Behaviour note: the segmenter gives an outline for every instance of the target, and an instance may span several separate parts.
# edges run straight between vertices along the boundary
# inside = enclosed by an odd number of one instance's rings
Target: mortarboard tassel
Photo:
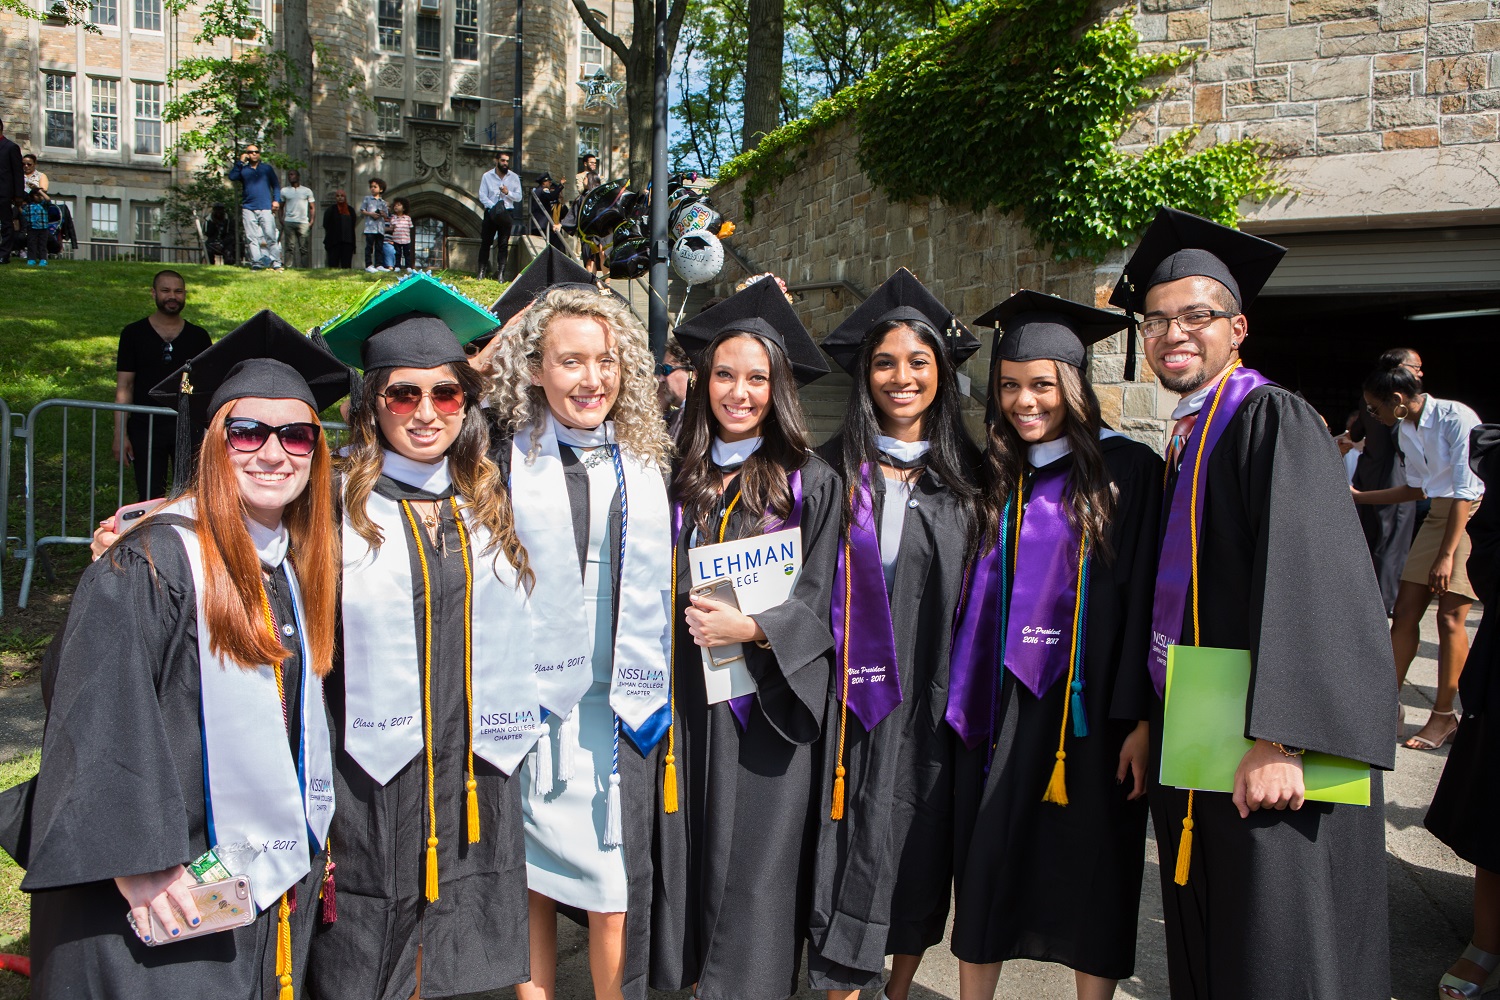
[[[322,904],[321,917],[322,923],[327,924],[335,923],[337,919],[336,889],[334,872],[337,866],[333,859],[330,840],[326,846],[327,858],[324,878],[320,887],[320,896]]]
[[[182,374],[177,405],[177,414],[174,443],[173,479],[170,495],[174,499],[181,495],[190,481],[194,463],[191,406],[193,387],[190,380],[191,364],[189,360]]]
[[[1187,884],[1189,875],[1194,822],[1192,818],[1194,795],[1193,791],[1189,789],[1187,812],[1182,823],[1182,829],[1175,866],[1174,883],[1180,886]]]
[[[1126,331],[1126,356],[1124,370],[1124,380],[1132,383],[1136,378],[1136,343],[1137,323],[1133,312],[1127,312],[1129,319],[1129,324]]]

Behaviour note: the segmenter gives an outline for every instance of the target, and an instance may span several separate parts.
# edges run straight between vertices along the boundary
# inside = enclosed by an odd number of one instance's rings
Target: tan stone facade
[[[493,149],[511,147],[517,3],[498,0],[308,0],[312,37],[363,76],[368,106],[318,93],[309,123],[314,153],[302,177],[325,204],[342,185],[357,202],[370,176],[381,175],[389,184],[388,198],[404,194],[433,234],[476,237],[479,224],[477,192],[481,175],[492,166]],[[174,239],[149,226],[171,183],[196,164],[189,160],[175,170],[163,166],[161,152],[175,139],[175,128],[159,121],[159,105],[170,97],[164,79],[169,68],[190,54],[228,54],[230,42],[207,49],[192,42],[200,27],[193,11],[175,16],[156,0],[116,0],[104,3],[98,33],[53,22],[34,22],[0,10],[0,113],[9,136],[38,157],[55,196],[72,204],[81,238],[126,243]],[[586,109],[577,80],[599,68],[623,79],[617,60],[588,34],[569,0],[526,0],[523,25],[522,172],[527,188],[543,170],[571,184],[582,147],[599,152],[605,174],[626,172],[627,138],[625,109]],[[632,6],[619,0],[598,0],[597,14],[628,39]],[[280,3],[265,4],[265,19],[275,39]]]
[[[1294,250],[1283,270],[1325,251],[1319,233],[1377,231],[1408,255],[1392,252],[1393,269],[1425,259],[1385,230],[1481,236],[1500,219],[1500,1],[1471,0],[1141,0],[1132,10],[1146,50],[1202,49],[1138,117],[1121,142],[1136,150],[1186,127],[1200,127],[1200,145],[1248,137],[1262,141],[1280,158],[1279,170],[1292,193],[1246,209],[1246,230],[1287,237]],[[774,194],[757,199],[753,221],[743,219],[740,180],[717,188],[714,202],[740,226],[732,244],[753,267],[779,270],[794,287],[844,281],[868,292],[897,267],[908,266],[968,321],[1019,288],[1031,288],[1102,306],[1119,275],[1125,254],[1117,253],[1099,264],[1054,261],[1014,216],[956,210],[934,200],[895,203],[870,185],[855,163],[856,138],[845,125],[825,132],[797,171]],[[1159,444],[1173,399],[1157,388],[1144,364],[1136,383],[1123,382],[1123,342],[1116,336],[1093,351],[1092,372],[1110,422],[1144,440]],[[804,294],[801,309],[815,336],[822,337],[856,304],[852,290],[815,288]],[[1468,284],[1452,282],[1448,293],[1500,287],[1500,229],[1495,240],[1469,240],[1459,258],[1476,272]],[[836,421],[838,388],[813,388],[809,404],[819,422]],[[976,382],[983,383],[991,355],[988,344],[966,367]]]

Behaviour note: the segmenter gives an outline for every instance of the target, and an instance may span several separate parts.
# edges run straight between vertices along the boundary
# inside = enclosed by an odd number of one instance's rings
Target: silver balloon
[[[691,286],[707,283],[715,278],[723,267],[724,253],[722,244],[717,236],[706,230],[695,230],[686,233],[674,242],[670,259],[673,268],[681,279]]]

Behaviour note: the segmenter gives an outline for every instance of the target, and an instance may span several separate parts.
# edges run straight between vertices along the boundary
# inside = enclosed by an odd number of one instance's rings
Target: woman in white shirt
[[[1483,496],[1483,484],[1469,468],[1469,433],[1481,421],[1468,405],[1424,394],[1420,378],[1406,366],[1385,360],[1364,382],[1364,399],[1369,411],[1387,426],[1398,426],[1408,485],[1369,491],[1352,490],[1356,503],[1389,504],[1431,498],[1431,509],[1414,538],[1402,575],[1392,622],[1392,641],[1399,686],[1418,648],[1420,622],[1434,596],[1438,600],[1439,661],[1438,690],[1431,715],[1421,730],[1404,743],[1409,749],[1430,750],[1441,746],[1457,731],[1458,717],[1452,706],[1469,646],[1464,624],[1475,597],[1465,569],[1470,545],[1464,528]]]

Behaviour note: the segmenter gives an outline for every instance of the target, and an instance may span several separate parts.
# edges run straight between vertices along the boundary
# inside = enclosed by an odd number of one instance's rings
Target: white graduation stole
[[[366,499],[366,514],[382,533],[385,543],[373,551],[345,520],[343,527],[343,630],[346,703],[345,744],[348,751],[372,779],[383,785],[423,749],[422,667],[408,547],[409,525],[397,502],[373,492]],[[531,653],[531,622],[524,589],[517,587],[515,570],[504,556],[483,552],[491,536],[464,508],[461,513],[469,539],[469,559],[473,577],[471,671],[473,752],[510,775],[539,733],[540,704]]]
[[[531,462],[521,444],[530,442],[531,431],[521,431],[512,442],[512,500],[518,535],[525,546],[537,579],[531,598],[538,644],[537,669],[544,706],[566,716],[592,684],[591,649],[569,499],[554,421],[549,413],[540,429],[538,455]],[[670,682],[671,554],[668,499],[660,468],[620,450],[624,477],[625,549],[621,558],[621,577],[610,693],[610,707],[631,729],[637,729],[668,703]],[[603,427],[610,441],[614,439],[612,421]]]
[[[265,665],[249,670],[214,653],[204,614],[205,584],[201,549],[196,533],[188,527],[174,526],[183,542],[191,568],[196,595],[202,719],[212,837],[216,844],[248,843],[260,851],[247,868],[255,904],[260,912],[269,908],[310,870],[309,836],[318,849],[325,841],[334,810],[333,771],[330,736],[325,722],[322,681],[312,669],[300,590],[290,561],[283,562],[292,597],[301,663],[301,759],[294,764],[287,750],[285,722],[273,666]]]

